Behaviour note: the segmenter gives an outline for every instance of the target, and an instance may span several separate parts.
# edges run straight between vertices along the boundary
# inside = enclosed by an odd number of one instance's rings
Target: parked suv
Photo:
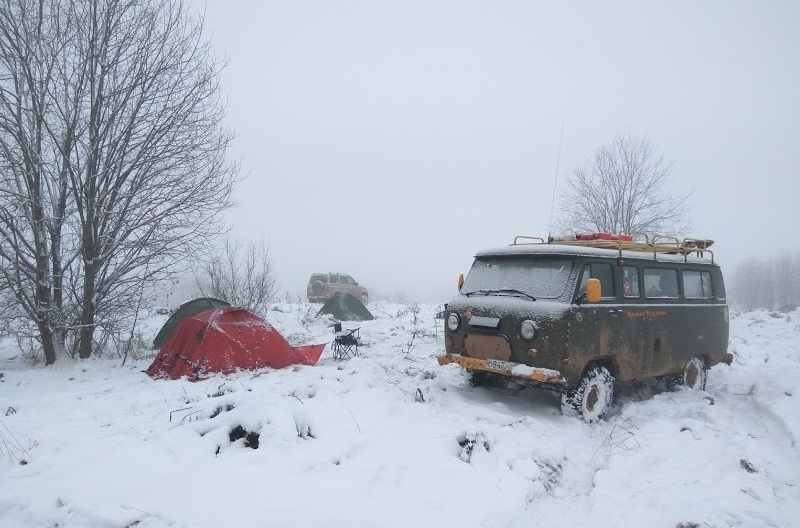
[[[445,353],[438,358],[440,365],[454,363],[472,372],[473,386],[492,380],[507,380],[562,392],[561,407],[565,414],[577,415],[589,422],[604,418],[613,400],[614,380],[625,381],[656,377],[664,379],[669,388],[680,385],[699,390],[705,389],[707,368],[723,361],[730,364],[731,357],[727,352],[729,324],[723,275],[710,250],[710,239],[633,240],[633,236],[600,234],[574,235],[558,241],[517,237],[513,245],[479,252],[467,277],[459,280],[460,294],[445,306]]]
[[[367,289],[359,284],[349,275],[341,273],[315,273],[310,276],[307,287],[307,294],[309,302],[324,302],[331,298],[337,292],[345,292],[350,294],[359,299],[362,303],[366,305],[369,299]]]

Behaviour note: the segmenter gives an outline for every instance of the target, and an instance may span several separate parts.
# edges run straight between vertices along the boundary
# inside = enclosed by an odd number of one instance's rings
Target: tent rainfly
[[[359,321],[372,320],[375,318],[362,302],[354,296],[346,292],[336,292],[318,311],[317,315],[329,314],[341,321]]]
[[[150,377],[177,379],[185,377],[191,381],[204,379],[215,373],[228,374],[238,370],[251,370],[269,367],[278,369],[293,365],[314,365],[320,357],[326,343],[304,346],[292,347],[278,331],[263,319],[242,308],[223,307],[210,310],[184,318],[176,330],[162,347],[146,372]]]
[[[162,327],[154,339],[152,349],[160,349],[173,333],[183,319],[210,309],[218,307],[231,306],[226,301],[209,297],[201,297],[183,303],[168,319]]]

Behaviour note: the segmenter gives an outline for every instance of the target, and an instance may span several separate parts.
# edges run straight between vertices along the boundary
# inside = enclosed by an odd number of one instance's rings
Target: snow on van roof
[[[475,257],[498,256],[560,255],[617,258],[621,257],[625,259],[647,260],[661,262],[684,262],[713,265],[711,258],[701,257],[694,253],[685,257],[679,254],[656,253],[641,251],[622,250],[590,247],[575,245],[544,243],[533,243],[531,244],[514,244],[482,250],[475,254]]]

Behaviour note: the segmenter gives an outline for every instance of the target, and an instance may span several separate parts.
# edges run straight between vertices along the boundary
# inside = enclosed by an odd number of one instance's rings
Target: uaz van
[[[729,324],[723,275],[710,250],[711,239],[663,239],[594,233],[552,238],[516,237],[512,245],[478,252],[466,278],[459,278],[459,295],[447,304],[445,316],[445,353],[437,358],[440,365],[455,363],[472,372],[473,385],[497,376],[561,392],[561,410],[590,422],[606,417],[613,398],[614,380],[627,381],[663,376],[668,386],[684,385],[693,389],[705,389],[706,369],[722,361],[731,362],[727,350]]]

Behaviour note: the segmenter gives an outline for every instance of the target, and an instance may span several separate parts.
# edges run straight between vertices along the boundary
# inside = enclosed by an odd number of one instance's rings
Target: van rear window
[[[461,289],[461,293],[467,295],[514,295],[515,290],[526,296],[532,296],[538,299],[553,299],[562,295],[566,288],[574,262],[567,259],[558,259],[482,257],[476,259]]]
[[[709,299],[713,297],[713,293],[711,279],[711,272],[703,271],[683,270],[683,274],[684,294],[687,299]]]
[[[673,269],[651,268],[644,268],[643,276],[644,280],[645,296],[648,298],[678,298],[679,294],[677,270]]]

